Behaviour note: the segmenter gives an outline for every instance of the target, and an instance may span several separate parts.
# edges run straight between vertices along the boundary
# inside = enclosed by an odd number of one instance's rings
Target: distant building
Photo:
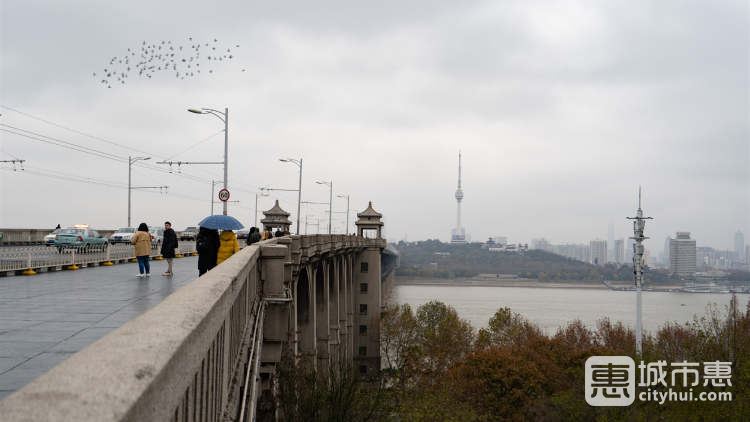
[[[747,261],[745,255],[745,243],[744,236],[742,232],[738,230],[735,234],[734,239],[735,253],[737,262],[742,263],[746,263]]]
[[[498,245],[504,245],[508,243],[508,239],[507,236],[497,236],[490,238]]]
[[[601,266],[605,265],[607,261],[607,240],[593,240],[589,242],[590,254],[590,263]]]
[[[608,227],[608,234],[607,243],[608,249],[607,262],[616,262],[615,252],[614,248],[615,244],[614,231],[614,224],[610,220]]]
[[[696,241],[690,238],[690,232],[676,232],[676,237],[670,240],[670,273],[682,277],[692,277],[696,271],[696,264],[697,260],[696,253]]]
[[[614,246],[613,250],[614,256],[614,262],[618,264],[623,264],[625,257],[625,246],[624,239],[616,239],[614,242]]]
[[[535,249],[547,251],[552,251],[552,248],[549,242],[544,238],[538,238],[536,239],[532,239],[532,249]]]

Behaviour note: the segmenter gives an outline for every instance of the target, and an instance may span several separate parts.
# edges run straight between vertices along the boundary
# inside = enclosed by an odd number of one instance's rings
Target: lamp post
[[[134,162],[141,161],[145,161],[150,159],[152,157],[133,157],[129,156],[128,159],[128,202],[127,223],[127,227],[131,227],[131,201],[132,183],[131,185],[132,177],[132,166]]]
[[[328,235],[332,234],[332,207],[333,189],[332,187],[333,185],[332,181],[327,182],[323,181],[316,181],[317,184],[325,185],[329,187],[329,218]]]
[[[285,162],[289,162],[294,164],[299,167],[299,172],[298,195],[297,220],[296,234],[299,235],[300,233],[300,222],[301,218],[300,216],[302,180],[302,157],[299,160],[291,158],[283,158],[278,161]]]
[[[254,221],[254,227],[257,227],[258,208],[259,196],[269,196],[268,192],[265,191],[263,187],[261,187],[260,189],[259,187],[260,193],[256,192],[255,193],[255,202]]]
[[[349,216],[350,210],[349,206],[350,202],[350,195],[346,195],[340,194],[336,197],[342,198],[346,197],[347,202],[346,221],[346,225],[345,234],[348,234],[349,224]]]
[[[224,124],[224,131],[225,135],[224,144],[224,176],[223,180],[224,188],[228,190],[228,108],[224,109],[223,113],[218,110],[207,108],[195,109],[194,107],[187,110],[192,113],[201,114],[210,114],[220,119]],[[227,201],[223,201],[223,215],[227,215]]]

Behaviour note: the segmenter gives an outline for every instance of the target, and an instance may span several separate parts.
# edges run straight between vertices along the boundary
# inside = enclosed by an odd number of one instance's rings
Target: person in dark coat
[[[164,225],[163,241],[161,247],[161,254],[168,264],[168,270],[161,275],[166,276],[173,276],[173,261],[175,257],[175,250],[178,246],[178,240],[175,231],[171,228],[171,224],[168,220]]]
[[[251,227],[246,240],[246,243],[248,246],[255,243],[259,242],[261,239],[261,235],[259,229],[256,227]]]
[[[200,227],[198,235],[196,237],[196,249],[199,255],[198,263],[199,275],[202,275],[217,265],[217,257],[220,244],[219,234],[217,230]]]

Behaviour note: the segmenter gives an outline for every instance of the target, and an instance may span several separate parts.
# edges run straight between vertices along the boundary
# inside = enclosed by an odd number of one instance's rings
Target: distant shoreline
[[[542,282],[537,279],[500,279],[499,280],[470,278],[455,279],[421,278],[407,277],[395,277],[395,285],[402,285],[406,286],[413,285],[451,286],[460,287],[468,286],[485,287],[511,287],[534,288],[561,288],[584,289],[594,289],[609,290],[609,287],[600,282],[567,281]],[[676,285],[661,285],[657,287],[652,286],[650,290],[655,291],[669,291],[683,287]],[[632,283],[615,284],[613,287],[630,287]]]

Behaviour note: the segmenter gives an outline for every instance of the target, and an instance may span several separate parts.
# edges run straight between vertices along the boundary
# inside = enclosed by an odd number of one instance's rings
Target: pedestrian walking
[[[151,243],[152,237],[149,231],[148,226],[144,223],[140,223],[137,231],[131,238],[131,242],[134,246],[134,251],[139,267],[139,273],[136,277],[150,277],[150,266],[149,259],[152,245]]]
[[[283,230],[279,229],[274,233],[274,237],[278,238],[284,236]]]
[[[196,249],[199,255],[198,262],[199,275],[202,275],[213,268],[217,265],[217,255],[220,244],[219,235],[217,230],[200,227],[198,235],[196,237]]]
[[[175,250],[178,246],[178,240],[175,231],[171,228],[171,223],[168,221],[164,223],[164,228],[163,239],[161,247],[161,255],[167,262],[168,266],[167,271],[162,274],[164,276],[173,276],[173,263],[175,256]]]
[[[221,263],[240,250],[240,246],[236,235],[233,231],[229,230],[225,230],[221,232],[220,239],[220,244],[217,257],[217,265]]]
[[[259,229],[256,227],[251,227],[247,237],[246,242],[248,246],[255,243],[259,242],[261,239],[261,235]]]

